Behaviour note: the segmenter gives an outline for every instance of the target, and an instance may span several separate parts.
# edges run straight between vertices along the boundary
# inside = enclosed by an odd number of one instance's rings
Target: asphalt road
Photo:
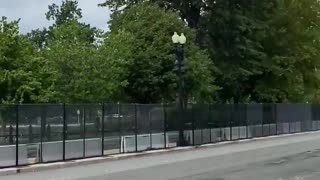
[[[107,162],[76,167],[13,175],[0,177],[1,180],[69,180],[73,179],[82,180],[176,180],[320,180],[320,133],[313,134],[297,135],[285,137],[243,142],[226,145],[222,145],[195,150],[182,152],[175,152],[158,155],[154,155]]]

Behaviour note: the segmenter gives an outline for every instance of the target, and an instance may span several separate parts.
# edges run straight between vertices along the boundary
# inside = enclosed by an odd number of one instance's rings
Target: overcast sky
[[[5,15],[8,19],[12,20],[21,18],[20,24],[20,32],[25,33],[29,32],[33,29],[47,27],[53,22],[49,22],[46,20],[45,13],[47,12],[49,4],[55,3],[60,5],[63,0],[0,0],[0,17]],[[81,21],[88,23],[92,26],[100,28],[107,31],[107,24],[109,17],[110,11],[106,8],[101,8],[96,5],[105,0],[78,0],[79,6],[82,10],[83,15],[83,19]]]

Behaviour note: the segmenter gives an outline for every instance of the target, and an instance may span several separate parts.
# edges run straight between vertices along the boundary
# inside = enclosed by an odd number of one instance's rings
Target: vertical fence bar
[[[221,118],[221,109],[216,106],[216,109],[217,107],[220,111],[219,112],[219,116],[218,121],[219,119],[220,134],[220,142],[225,141],[224,136],[225,132],[223,131],[226,131],[221,129],[225,129],[225,123],[224,118]],[[223,106],[221,105],[218,106],[223,108]],[[224,121],[221,121],[222,120]]]
[[[245,105],[245,113],[244,111],[245,115],[246,119],[245,117],[246,129],[246,139],[249,139],[249,129],[248,114],[248,110],[250,109],[247,109],[251,107],[247,105]]]
[[[317,113],[318,109],[318,105],[314,105],[314,109],[313,110],[315,113],[313,118],[315,126],[313,129],[315,130],[313,131],[317,131],[319,128],[319,118],[318,120],[319,116],[318,114],[320,113]],[[312,124],[312,128],[313,126]]]
[[[288,130],[289,133],[288,134],[292,133],[291,132],[291,118],[288,119],[289,125],[289,132]]]
[[[17,104],[15,108],[16,108],[16,166],[19,166],[19,104]]]
[[[150,110],[149,109],[148,116],[149,124],[150,138],[150,146],[152,150],[152,115]]]
[[[315,110],[315,106],[313,103],[312,108],[312,116],[311,127],[311,131],[316,131],[317,129],[318,124],[317,121],[317,117],[315,116],[318,116],[314,113],[317,112]],[[316,127],[313,126],[316,125]]]
[[[271,116],[268,116],[269,119],[270,117],[268,124],[269,122],[269,136],[273,135],[272,134],[271,129],[271,125],[273,121],[272,121],[272,114],[270,114]],[[270,113],[272,113],[272,108],[273,107],[270,107],[270,104],[268,104],[268,108],[270,108],[271,108],[270,110],[271,110],[271,112],[269,111],[267,112]]]
[[[66,107],[65,103],[62,105],[63,109],[63,159],[65,162],[66,158],[65,156],[66,152],[66,145],[65,147],[66,139]]]
[[[320,119],[319,115],[320,113],[318,112],[319,110],[320,105],[319,107],[319,105],[314,105],[316,114],[315,115],[315,120],[314,118],[315,122],[315,129],[314,127],[315,131],[318,131],[319,129],[319,117]]]
[[[44,104],[41,108],[41,115],[40,130],[40,150],[39,155],[40,153],[39,157],[40,155],[40,162],[44,161],[43,160],[42,156],[43,142],[43,129],[45,128],[44,121],[45,121],[44,118],[45,118],[44,115],[44,107],[45,109]]]
[[[101,124],[102,122],[101,127],[101,129],[102,133],[101,131],[102,140],[101,155],[102,156],[104,156],[104,139],[105,141],[104,137],[105,125],[104,121],[105,111],[105,105],[106,104],[102,103],[102,111]]]
[[[263,103],[262,105],[261,109],[262,107],[262,111],[261,118],[262,116],[261,121],[261,137],[264,137],[265,136],[264,131],[264,109],[263,105],[264,107]]]
[[[306,131],[312,131],[313,117],[313,105],[310,105],[310,112],[311,110],[310,121],[309,119],[310,122],[307,128],[309,129]]]
[[[297,133],[297,121],[298,120],[294,119],[294,133]]]
[[[134,127],[135,131],[135,150],[137,153],[138,149],[138,134],[137,119],[137,104],[134,104],[135,114],[135,129]]]
[[[320,114],[319,116],[320,113],[318,113],[320,105],[316,105],[314,106],[315,108],[316,113],[317,111],[315,119],[316,123],[315,131],[318,131],[319,129],[319,122]]]
[[[276,127],[276,135],[278,135],[278,126],[277,111],[277,105],[275,104],[273,104],[273,115],[276,126],[275,129]]]
[[[85,107],[83,107],[83,121],[82,119],[83,128],[82,126],[83,132],[82,130],[83,136],[82,135],[83,139],[83,158],[85,158],[86,150],[86,144],[85,146],[86,140],[85,141],[86,137],[86,114]]]
[[[201,146],[203,143],[203,120],[204,122],[203,117],[199,117],[198,119],[197,117],[198,122],[199,123],[197,123],[199,127],[197,128],[200,128],[201,142]],[[197,115],[199,116],[203,116],[203,111],[202,113],[203,110],[202,109],[203,105],[201,105],[201,109],[200,111],[198,106],[197,111]]]
[[[164,118],[163,124],[164,122],[163,126],[164,130],[163,128],[164,134],[164,149],[168,148],[167,147],[167,115],[166,108],[167,104],[165,104],[167,103],[163,104],[163,108]]]
[[[120,107],[120,103],[118,101],[117,106],[118,119],[118,123],[119,135],[119,144],[120,150],[119,148],[119,153],[122,153],[121,146],[122,148],[121,139],[122,134],[121,129],[121,114],[120,116],[121,111]]]
[[[302,126],[303,122],[302,122],[304,118],[303,119],[299,118],[300,128],[298,133],[301,133],[302,132],[302,128],[303,124]],[[303,107],[303,109],[304,109],[304,108]],[[297,129],[296,130],[297,132]]]
[[[310,131],[311,131],[315,130],[313,128],[314,114],[314,105],[312,105],[311,109],[312,107],[311,111],[312,115],[311,113],[311,118]]]
[[[232,122],[233,110],[233,106],[229,105],[231,106],[230,110],[229,114],[230,112],[230,118],[227,119],[229,119],[230,133],[230,140],[232,141],[233,140],[232,135],[233,135],[232,130]]]
[[[192,103],[191,106],[191,113],[192,127],[192,145],[195,146],[195,123],[194,112],[194,108]]]
[[[212,127],[211,120],[211,106],[212,105],[208,104],[208,118],[209,132],[209,137],[210,135],[209,140],[211,144],[212,142],[212,131],[211,133],[212,130],[211,125]]]
[[[319,121],[318,116],[319,116],[317,112],[318,108],[318,106],[317,105],[313,105],[313,110],[315,114],[314,115],[313,120],[315,121],[312,122],[312,126],[313,131],[317,131],[319,127],[319,122],[318,124]],[[315,124],[315,127],[313,127],[314,126]]]
[[[237,105],[237,109],[236,110],[237,114],[235,114],[239,117],[238,120],[237,127],[238,125],[238,139],[243,139],[241,138],[241,134],[242,120],[242,104],[241,106]]]

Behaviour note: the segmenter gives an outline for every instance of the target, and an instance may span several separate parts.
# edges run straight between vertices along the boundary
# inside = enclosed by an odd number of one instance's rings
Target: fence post
[[[291,118],[289,118],[288,122],[289,120],[289,133],[287,134],[291,134]]]
[[[83,119],[82,124],[83,126],[82,130],[83,128],[83,158],[85,158],[86,150],[86,144],[85,146],[86,140],[85,141],[86,137],[86,114],[85,107],[83,107]]]
[[[232,122],[233,118],[232,120],[233,116],[233,105],[230,105],[231,109],[230,107],[230,113],[229,111],[230,115],[229,121],[230,131],[230,141],[234,140],[233,139],[232,134],[233,136],[232,129]]]
[[[137,140],[138,136],[138,132],[137,121],[137,104],[134,104],[135,114],[135,129],[134,127],[135,131],[135,150],[137,153],[138,149],[138,138]]]
[[[212,131],[211,125],[212,127],[211,120],[211,107],[209,103],[208,105],[208,118],[209,132],[209,137],[210,135],[209,140],[211,144],[212,142],[212,136],[211,129]]]
[[[262,127],[261,132],[261,137],[264,137],[265,136],[264,129],[264,122],[265,124],[264,119],[265,121],[264,116],[264,104],[261,104],[262,112],[261,118],[262,116],[261,123],[261,129]]]
[[[245,117],[246,129],[246,139],[249,139],[249,128],[248,115],[248,111],[250,107],[249,105],[244,105],[245,107],[245,115],[246,119]]]
[[[166,103],[164,103],[163,106],[164,119],[163,124],[164,122],[163,126],[164,130],[164,149],[168,148],[167,147],[167,116],[166,107]]]
[[[271,118],[268,123],[269,123],[269,136],[271,136],[271,121],[272,123]],[[270,117],[269,115],[268,117]]]
[[[191,111],[192,125],[192,145],[195,146],[195,125],[194,110],[194,105],[192,102],[191,107]]]
[[[238,139],[241,139],[241,134],[242,120],[242,105],[237,105],[237,109],[236,110],[237,114],[236,114],[238,118],[237,127],[238,125]]]
[[[152,143],[152,115],[150,110],[148,113],[149,126],[150,136],[150,148],[152,149],[153,148],[152,145],[153,141]]]
[[[104,121],[105,113],[105,105],[106,104],[102,103],[102,113],[101,117],[102,115],[101,120],[101,124],[102,122],[101,127],[101,129],[102,133],[101,131],[102,140],[102,144],[101,155],[104,156],[104,135],[105,131],[104,133],[105,129],[105,125]]]
[[[278,135],[278,121],[276,117],[277,115],[276,116],[277,110],[277,105],[275,104],[273,104],[273,117],[276,125],[275,129],[276,127],[276,135]]]
[[[120,112],[121,114],[120,106],[120,102],[118,102],[117,105],[118,121],[119,135],[119,144],[120,150],[119,148],[119,153],[123,153],[122,152],[121,148],[122,150],[122,143],[121,145],[122,140],[120,139],[122,139],[121,135],[122,137],[121,128],[121,117]]]
[[[39,157],[40,155],[39,161],[42,162],[43,162],[42,154],[43,144],[43,137],[45,129],[45,124],[47,124],[43,121],[45,121],[44,110],[45,106],[44,108],[45,105],[42,105],[40,109],[41,109],[41,114],[40,129],[40,148]]]
[[[202,117],[200,118],[201,121],[200,122],[199,125],[200,125],[200,133],[201,133],[201,145],[204,144],[204,141],[203,140],[204,138],[203,138],[203,128],[205,128],[203,127],[203,122],[202,122],[203,120],[202,120]],[[201,112],[201,116],[203,116],[203,112]],[[202,110],[202,107],[201,107],[201,110]],[[203,105],[202,105],[203,106]]]
[[[63,110],[63,158],[64,162],[66,159],[65,155],[66,151],[65,143],[66,139],[66,106],[64,102],[62,106]]]
[[[223,112],[223,105],[219,105],[217,106],[216,104],[216,106],[219,111],[219,118],[218,116],[220,131],[220,142],[225,141],[224,134],[225,134],[225,123],[224,118],[221,118],[221,112]],[[224,130],[222,130],[223,128]],[[222,120],[224,121],[221,121]]]
[[[318,131],[319,129],[319,113],[317,113],[316,114],[314,119],[315,121],[315,126],[314,131]],[[319,105],[314,105],[315,109],[316,112],[318,111]]]
[[[15,108],[16,108],[16,166],[19,166],[19,104],[17,104]]]

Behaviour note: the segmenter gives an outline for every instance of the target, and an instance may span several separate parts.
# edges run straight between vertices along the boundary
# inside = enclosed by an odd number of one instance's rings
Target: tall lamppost
[[[183,146],[187,145],[187,143],[184,138],[184,134],[183,132],[184,128],[183,115],[184,112],[183,97],[184,81],[182,75],[183,77],[182,67],[183,69],[184,59],[184,46],[187,40],[185,35],[183,33],[179,36],[176,31],[172,37],[172,42],[175,44],[176,48],[176,59],[177,57],[176,65],[178,69],[178,102],[177,106],[179,110],[178,117],[179,115],[179,139],[178,146]]]

